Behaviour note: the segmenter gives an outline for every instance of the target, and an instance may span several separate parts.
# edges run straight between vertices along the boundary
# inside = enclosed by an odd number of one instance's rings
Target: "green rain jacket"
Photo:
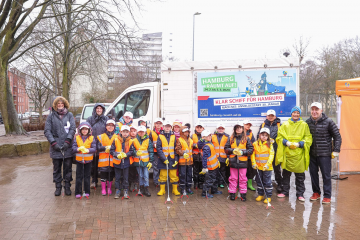
[[[312,136],[309,129],[308,124],[301,119],[296,122],[294,122],[290,119],[282,124],[278,132],[278,135],[276,139],[278,146],[276,157],[276,165],[281,164],[282,169],[285,169],[291,172],[298,173],[302,173],[308,169],[310,156],[309,155],[310,147],[312,144]],[[283,139],[285,139],[291,142],[297,142],[304,141],[304,147],[302,148],[291,149],[283,144]]]

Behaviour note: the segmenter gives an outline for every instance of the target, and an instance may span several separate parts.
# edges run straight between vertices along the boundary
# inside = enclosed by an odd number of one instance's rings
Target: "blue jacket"
[[[126,158],[122,160],[120,164],[115,164],[114,162],[114,167],[117,168],[123,169],[125,168],[129,168],[130,166],[130,161],[129,157],[132,156],[133,156],[135,149],[132,143],[130,147],[129,146],[129,150],[126,154],[127,156]],[[129,135],[127,138],[121,138],[123,152],[125,152],[125,145],[128,144],[129,144],[130,139],[131,139]],[[121,153],[119,152],[114,151],[116,150],[115,142],[115,140],[112,145],[110,150],[110,154],[114,157]]]
[[[173,132],[167,133],[161,132],[163,133],[159,135],[157,142],[157,147],[158,163],[157,165],[158,169],[166,169],[166,164],[163,162],[167,160],[169,161],[168,168],[169,170],[173,169],[177,169],[177,166],[173,167],[172,166],[175,162],[179,160],[179,158],[175,151],[176,140],[175,139],[174,146],[173,145],[174,149],[175,158],[171,158],[170,155],[170,153],[166,159],[163,149],[162,142],[160,138],[160,135],[166,136],[165,137],[168,143],[170,142],[170,137],[175,134]]]
[[[105,106],[101,103],[96,103],[93,109],[93,111],[92,116],[88,117],[87,121],[90,125],[91,126],[93,131],[92,134],[93,136],[97,136],[102,134],[106,132],[106,123],[109,118],[108,117],[104,115],[105,111]],[[96,109],[98,106],[102,107],[103,111],[101,116],[97,115],[96,110]]]
[[[202,168],[207,168],[207,160],[211,155],[211,151],[210,147],[205,144],[209,144],[208,143],[212,144],[212,142],[210,141],[205,141],[203,138],[199,140],[198,144],[198,148],[201,149],[202,149],[203,153],[202,158]]]

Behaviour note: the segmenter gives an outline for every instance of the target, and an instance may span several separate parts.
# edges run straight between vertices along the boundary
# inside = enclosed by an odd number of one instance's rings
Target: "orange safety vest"
[[[255,141],[253,145],[254,149],[255,159],[257,166],[261,167],[258,169],[262,170],[262,167],[267,164],[270,154],[270,149],[265,142],[259,145],[259,141]],[[268,170],[272,170],[272,165],[269,165],[269,166]]]
[[[214,145],[212,143],[208,143],[205,145],[209,146],[209,147],[211,151],[211,155],[207,160],[207,166],[208,170],[214,170],[219,167],[218,159],[217,156]]]
[[[216,134],[215,134],[213,135],[212,136],[212,142],[214,146],[216,153],[217,157],[226,158],[227,158],[227,156],[225,152],[225,146],[228,139],[228,137],[224,135],[221,140],[220,144],[219,145],[218,139]]]
[[[110,166],[113,167],[113,157],[109,154],[111,153],[106,153],[105,151],[103,152],[99,152],[99,156],[98,167],[105,167],[109,166],[109,157],[110,159]],[[114,133],[110,140],[105,132],[102,134],[97,136],[98,139],[102,146],[111,146],[113,142],[117,137]]]
[[[119,152],[118,153],[122,152],[122,144],[119,138],[116,138],[115,141],[115,152]],[[121,159],[118,159],[117,156],[114,156],[113,159],[113,164],[119,165],[121,163]]]
[[[189,137],[190,145],[189,147],[187,143],[181,136],[179,139],[179,140],[181,144],[182,148],[182,149],[184,152],[189,154],[189,158],[187,159],[184,158],[184,156],[180,156],[179,159],[179,164],[184,165],[191,165],[193,161],[192,160],[192,152],[193,140],[190,138]],[[189,163],[191,164],[188,164]]]
[[[237,147],[236,143],[236,139],[233,140],[235,141],[231,144],[231,148],[239,148],[241,150],[246,150],[246,142],[247,144],[246,140],[245,143],[241,143],[240,141],[240,143]],[[246,156],[238,156],[234,154],[233,154],[229,156],[231,157],[229,158],[235,158],[233,157],[237,156],[239,161],[247,161],[248,159],[248,157]]]
[[[170,156],[173,160],[175,157],[174,149],[175,143],[175,139],[176,139],[175,135],[171,135],[170,137],[170,141],[169,143],[164,135],[159,135],[160,139],[162,143],[162,150],[166,158],[170,155]]]
[[[195,144],[197,145],[199,140],[197,134],[193,134],[192,138],[194,146]],[[193,154],[200,154],[198,153],[203,151],[202,150],[198,150],[200,149],[194,147],[193,150]]]
[[[80,152],[77,152],[76,155],[76,161],[80,162],[85,163],[91,162],[93,159],[93,154],[89,153],[84,154]],[[93,141],[93,136],[89,136],[84,143],[80,135],[79,134],[76,138],[77,146],[80,147],[84,146],[84,147],[88,149],[90,148]]]
[[[261,128],[264,128],[265,124],[265,122],[263,123]],[[277,124],[279,130],[280,126],[280,123],[279,122]]]
[[[140,144],[137,138],[135,138],[133,142],[134,146],[136,150],[137,151],[141,150],[142,152],[143,153],[139,156],[134,157],[134,162],[139,162],[141,158],[142,163],[143,162],[149,162],[149,151],[148,153],[149,142],[150,140],[148,139],[144,140],[140,146]]]
[[[148,128],[147,131],[147,133],[150,139],[150,132],[151,134],[152,141],[154,148],[154,152],[157,152],[157,149],[155,147],[156,144],[158,139],[158,135],[155,131],[151,130]]]

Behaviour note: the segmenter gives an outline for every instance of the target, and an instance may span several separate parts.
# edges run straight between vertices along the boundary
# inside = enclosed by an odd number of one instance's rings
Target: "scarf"
[[[67,114],[68,110],[65,108],[61,108],[63,109],[57,109],[57,112],[61,120],[63,117],[63,116]]]
[[[180,132],[174,132],[174,134],[177,140],[180,136]]]
[[[154,130],[158,135],[162,133],[160,132],[163,131],[163,128],[160,129],[160,131],[156,131],[158,130],[154,127]]]

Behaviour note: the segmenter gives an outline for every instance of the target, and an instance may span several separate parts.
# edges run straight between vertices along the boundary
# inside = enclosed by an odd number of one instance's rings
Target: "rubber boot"
[[[55,196],[60,196],[61,195],[61,191],[62,187],[61,188],[61,183],[56,183],[55,185],[56,189],[54,193]]]
[[[114,198],[116,199],[120,198],[121,191],[118,189],[116,189],[116,192]]]
[[[103,196],[106,196],[106,192],[107,194],[106,189],[106,182],[101,182],[101,184],[102,192],[101,192]]]
[[[176,196],[182,195],[181,194],[178,190],[178,185],[177,184],[173,184],[172,187],[172,193]]]
[[[264,198],[264,196],[259,195],[256,199],[256,201],[262,201]]]
[[[145,197],[150,197],[151,195],[151,194],[148,189],[148,187],[144,187],[144,191],[143,195],[147,196]]]
[[[161,196],[165,194],[166,193],[165,188],[165,184],[160,184],[160,191],[156,194],[159,196]]]
[[[124,189],[124,194],[123,198],[128,199],[129,199],[128,192],[128,190],[126,189]]]
[[[241,194],[241,201],[246,201],[246,194]]]
[[[230,200],[233,200],[234,202],[235,198],[235,193],[230,193]]]
[[[112,185],[112,182],[111,181],[107,181],[108,193],[108,195],[111,195],[112,193],[111,189]]]
[[[268,198],[264,200],[264,203],[268,203],[269,202],[270,203],[271,202],[271,198]]]
[[[255,189],[252,184],[252,179],[248,179],[247,186],[248,189],[252,191],[255,191]]]

